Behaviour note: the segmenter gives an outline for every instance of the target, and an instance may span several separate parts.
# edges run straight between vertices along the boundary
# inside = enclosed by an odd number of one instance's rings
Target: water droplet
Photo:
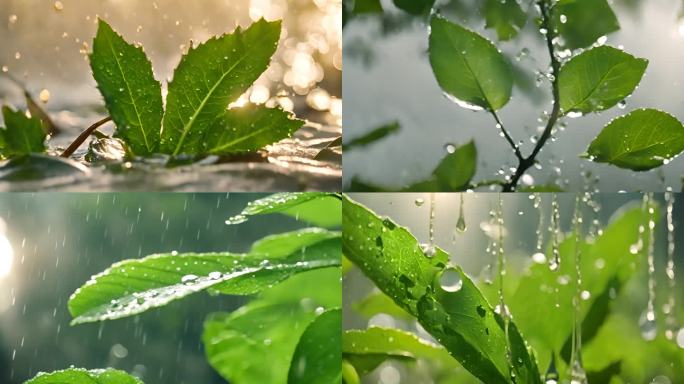
[[[625,109],[627,104],[626,100],[622,100],[618,102],[617,106],[621,109]]]
[[[567,16],[563,14],[561,14],[559,18],[560,22],[563,24],[567,23]]]
[[[423,253],[429,258],[433,257],[436,253],[436,249],[435,247],[428,244],[422,243],[424,244],[420,244],[420,248]]]
[[[444,291],[451,292],[457,292],[461,289],[463,285],[463,281],[461,275],[459,271],[453,268],[449,268],[444,271],[440,277],[439,282],[441,287]]]
[[[48,102],[50,98],[50,94],[49,90],[45,89],[42,89],[39,95],[40,102],[46,103]]]
[[[467,227],[464,215],[464,195],[462,192],[460,195],[460,201],[459,216],[456,225],[456,232],[459,233],[464,233],[467,229]]]
[[[210,272],[208,275],[209,278],[213,280],[217,280],[221,278],[222,277],[222,273],[217,271],[213,271],[215,272]]]
[[[536,263],[542,264],[547,262],[545,253],[539,252],[537,252],[532,255],[532,260]]]
[[[186,275],[181,278],[181,282],[184,284],[190,284],[194,282],[198,279],[198,276],[197,276],[193,274],[189,274],[187,275]]]
[[[448,154],[452,154],[455,152],[456,148],[456,146],[455,145],[451,143],[448,143],[444,145],[444,149]]]
[[[641,316],[639,320],[639,325],[642,337],[644,340],[651,341],[655,339],[657,334],[657,325],[655,317],[655,312],[646,310]]]
[[[18,19],[17,15],[13,14],[11,15],[10,15],[8,19],[10,24],[15,24]]]
[[[417,200],[416,198],[414,202],[415,204],[415,205],[419,207],[423,205],[425,201],[421,198],[417,198]]]
[[[60,1],[55,1],[53,7],[54,5],[54,9],[59,12],[60,11],[62,11],[64,7],[62,2]]]

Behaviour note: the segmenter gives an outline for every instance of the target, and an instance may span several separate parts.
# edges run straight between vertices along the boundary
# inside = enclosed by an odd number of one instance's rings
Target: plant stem
[[[553,43],[555,36],[555,32],[552,23],[548,0],[539,0],[537,3],[540,9],[542,18],[541,28],[546,30],[545,36],[547,48],[551,61],[551,65],[553,104],[552,110],[545,128],[539,140],[535,146],[532,152],[528,157],[520,159],[517,169],[511,179],[503,188],[503,192],[511,192],[515,190],[520,179],[530,167],[534,165],[536,161],[536,157],[551,136],[554,127],[556,123],[561,115],[558,79],[560,68],[560,63],[555,55]]]
[[[89,127],[78,136],[64,151],[59,157],[67,158],[71,156],[85,141],[93,132],[101,126],[112,120],[113,119],[109,116],[95,123]]]
[[[497,124],[497,126],[501,131],[504,137],[508,142],[511,146],[515,154],[519,161],[525,160],[520,151],[519,147],[509,133],[505,128],[497,113],[493,110],[490,110],[490,112],[494,118]]]

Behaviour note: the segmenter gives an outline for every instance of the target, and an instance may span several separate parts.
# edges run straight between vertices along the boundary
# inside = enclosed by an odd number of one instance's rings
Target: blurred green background
[[[88,368],[114,367],[136,374],[148,384],[163,383],[225,383],[206,362],[200,338],[204,319],[209,312],[234,310],[247,301],[244,297],[220,296],[214,297],[201,293],[132,318],[71,327],[66,304],[70,294],[92,275],[102,271],[116,261],[162,252],[246,251],[254,241],[266,235],[306,227],[304,223],[283,215],[257,216],[240,225],[225,225],[226,218],[240,212],[248,202],[264,196],[259,194],[166,194],[162,193],[40,194],[0,194],[0,216],[6,224],[6,236],[14,252],[11,269],[6,270],[0,265],[0,384],[22,383],[40,371],[50,371],[74,366]],[[0,264],[7,266],[6,259],[0,258]]]

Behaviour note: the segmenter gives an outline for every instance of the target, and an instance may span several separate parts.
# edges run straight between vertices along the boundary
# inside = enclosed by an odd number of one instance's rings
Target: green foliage
[[[407,229],[399,226],[388,218],[382,219],[364,207],[350,200],[345,195],[343,209],[343,253],[375,283],[377,287],[394,300],[396,304],[416,317],[425,330],[429,332],[472,374],[487,383],[510,383],[512,375],[526,383],[540,383],[539,373],[534,359],[529,353],[521,336],[513,323],[509,323],[507,340],[502,320],[469,278],[460,268],[448,266],[448,255],[440,249],[424,250]],[[457,274],[461,284],[456,291],[445,290],[440,283],[444,273]],[[506,346],[510,346],[512,364],[510,366],[506,354]]]
[[[511,67],[499,50],[488,40],[477,34],[440,16],[433,16],[430,22],[429,52],[430,62],[437,81],[444,92],[460,105],[470,109],[478,109],[497,110],[503,107],[511,97],[513,79]]]
[[[288,381],[288,372],[293,369],[291,364],[299,341],[311,322],[319,317],[319,312],[341,306],[341,286],[338,282],[341,277],[339,269],[327,268],[300,274],[262,293],[260,297],[233,313],[219,313],[210,315],[205,324],[203,342],[209,363],[226,379],[239,384],[250,384],[271,383],[275,384],[296,383],[298,381]],[[323,344],[327,347],[326,351],[334,351],[335,346],[319,340],[319,344]],[[316,364],[312,363],[311,367],[305,367],[303,374]],[[340,333],[339,325],[334,331]]]
[[[348,150],[363,147],[373,143],[399,131],[400,129],[400,123],[396,121],[377,128],[362,136],[357,138],[352,139],[347,143],[343,145],[344,150]]]
[[[554,24],[565,41],[565,47],[571,49],[584,48],[593,44],[601,37],[620,29],[619,23],[607,0],[559,0],[555,5],[553,9]]]
[[[648,64],[648,60],[636,58],[620,50],[607,46],[601,46],[584,52],[573,58],[560,70],[559,87],[561,108],[564,113],[577,112],[584,114],[609,109],[632,93],[641,80]]]
[[[353,13],[356,14],[380,13],[384,12],[381,4],[379,0],[355,0],[354,2]]]
[[[209,364],[225,379],[237,384],[290,384],[312,382],[313,378],[338,378],[327,382],[341,382],[340,346],[341,318],[341,233],[319,228],[306,228],[301,230],[267,236],[254,243],[248,253],[161,254],[119,262],[93,278],[71,296],[68,305],[74,324],[120,318],[138,314],[148,309],[162,306],[196,292],[207,290],[214,294],[239,295],[256,295],[250,302],[232,313],[214,313],[207,318],[202,339]],[[247,216],[276,213],[308,215],[308,221],[340,226],[341,220],[341,202],[337,195],[322,193],[274,194],[252,203],[242,212]],[[315,215],[306,209],[318,209]]]
[[[522,10],[518,0],[486,0],[484,3],[484,8],[483,12],[485,16],[486,24],[486,28],[496,29],[498,39],[502,41],[509,40],[517,36],[519,30],[525,26],[527,19],[526,13]]]
[[[105,22],[101,20],[91,56],[93,73],[110,114],[117,126],[116,135],[125,141],[133,153],[144,156],[160,153],[175,155],[187,154],[196,155],[239,153],[257,150],[289,136],[303,125],[302,121],[294,119],[290,114],[278,108],[269,109],[259,105],[227,110],[229,103],[237,100],[267,68],[280,38],[281,22],[260,20],[244,30],[238,28],[232,33],[217,37],[191,49],[181,60],[169,85],[165,113],[162,108],[161,85],[154,78],[151,64],[142,49],[129,44]]]
[[[32,379],[24,383],[26,384],[116,384],[144,384],[140,380],[121,371],[112,369],[88,370],[77,368],[72,368],[64,370],[47,373],[40,373]]]
[[[639,171],[648,170],[665,164],[684,150],[684,126],[674,117],[667,113],[653,109],[640,109],[615,119],[605,126],[598,136],[594,139],[587,150],[586,156],[593,161],[608,163],[623,168]]]
[[[158,152],[160,139],[160,130],[163,113],[161,85],[154,77],[151,63],[141,48],[128,43],[104,21],[100,18],[98,31],[93,43],[93,52],[90,57],[90,61],[93,73],[108,110],[117,127],[116,135],[127,143],[133,152],[140,155],[150,155]]]
[[[2,110],[6,128],[0,130],[0,156],[7,158],[45,152],[46,149],[45,144],[46,135],[42,127],[41,121],[36,118],[28,118],[22,111],[15,111],[5,105]]]
[[[415,15],[419,15],[426,14],[431,8],[435,1],[436,0],[393,0],[394,5],[399,8],[407,12]]]
[[[247,254],[216,253],[200,254],[164,254],[154,255],[141,259],[127,260],[116,264],[107,270],[95,276],[72,295],[69,301],[69,312],[75,317],[74,324],[114,319],[135,315],[152,308],[160,307],[194,293],[211,288],[224,294],[245,295],[256,293],[293,275],[313,269],[340,266],[339,234],[333,235],[322,234],[324,238],[300,235],[299,231],[268,239],[268,245],[260,244],[258,249],[274,249],[280,241],[293,252],[286,255],[273,252],[266,254],[253,251]]]
[[[386,314],[398,318],[411,320],[412,316],[396,304],[391,298],[379,291],[371,293],[363,299],[357,302],[353,305],[354,309],[361,315],[369,319],[377,314]]]
[[[342,370],[341,366],[342,354],[341,338],[342,318],[342,309],[332,309],[321,314],[309,325],[300,339],[291,362],[288,378],[289,383],[307,384],[326,383],[342,383]]]

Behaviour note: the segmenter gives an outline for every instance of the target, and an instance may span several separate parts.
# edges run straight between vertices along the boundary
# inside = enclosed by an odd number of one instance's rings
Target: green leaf
[[[342,311],[337,308],[321,313],[307,328],[300,339],[291,362],[288,378],[288,384],[342,383],[342,369],[341,365],[342,355],[341,337],[342,321]]]
[[[374,291],[361,300],[357,302],[353,305],[354,310],[363,316],[370,319],[372,317],[378,314],[386,314],[397,318],[410,320],[414,317],[397,305],[393,300],[383,293],[379,291]]]
[[[513,372],[521,383],[541,383],[534,359],[529,354],[522,338],[513,323],[509,323],[509,340],[506,339],[502,321],[470,279],[457,267],[447,267],[448,255],[438,248],[428,254],[423,252],[418,242],[407,229],[399,226],[388,218],[382,219],[363,206],[343,195],[343,253],[373,281],[377,287],[394,300],[396,304],[415,316],[423,327],[430,333],[472,374],[487,383],[511,383],[506,347],[510,343],[511,359],[519,363],[513,365]],[[457,291],[447,291],[442,288],[441,279],[444,273],[459,277],[461,284]]]
[[[593,140],[584,156],[595,162],[609,163],[618,167],[639,171],[643,171],[658,167],[667,163],[684,150],[684,127],[681,122],[668,113],[653,109],[640,109],[615,119],[605,126],[597,137]]]
[[[476,172],[477,160],[477,149],[473,140],[455,149],[455,151],[444,158],[434,170],[433,174],[440,186],[440,191],[461,191],[467,189]]]
[[[410,332],[392,328],[371,327],[365,330],[353,330],[345,331],[342,338],[342,350],[345,359],[351,362],[358,372],[367,373],[386,360],[391,359],[406,360],[425,359],[435,364],[454,369],[458,365],[445,348],[422,339]]]
[[[310,238],[302,239],[302,247],[286,256],[269,257],[258,253],[240,254],[223,253],[189,254],[158,254],[139,259],[126,260],[115,264],[104,272],[94,276],[71,296],[68,305],[74,324],[121,318],[141,313],[149,309],[163,306],[170,302],[209,288],[225,294],[242,295],[253,294],[296,274],[314,269],[341,265],[341,257],[339,236],[312,243]],[[298,233],[293,233],[291,237],[296,238]]]
[[[262,255],[269,258],[276,258],[285,257],[303,248],[325,240],[340,238],[340,233],[317,228],[306,228],[301,230],[271,235],[267,236],[253,243],[249,253]]]
[[[262,73],[266,70],[275,51],[280,37],[281,21],[269,22],[262,19],[243,31],[238,27],[233,33],[214,38],[190,50],[181,60],[168,87],[167,107],[163,120],[162,142],[161,147],[162,152],[177,155],[183,153],[196,153],[200,151],[206,138],[207,130],[224,117],[227,105],[243,94]]]
[[[563,192],[563,190],[560,186],[552,184],[547,184],[549,185],[537,185],[527,186],[521,187],[516,189],[517,192],[524,192],[528,193],[537,192]]]
[[[86,370],[79,368],[69,368],[71,369],[62,370],[49,373],[40,373],[32,379],[25,382],[25,384],[142,384],[143,382],[136,378],[122,371],[111,369]]]
[[[276,193],[267,197],[248,203],[247,207],[239,214],[230,218],[225,222],[228,224],[238,224],[246,221],[250,216],[277,213],[288,215],[313,224],[325,227],[337,227],[341,225],[341,202],[338,195],[334,193],[312,192],[304,192],[300,193]]]
[[[301,336],[306,328],[321,310],[340,307],[342,298],[340,268],[326,268],[299,274],[276,286],[261,293],[259,298],[230,314],[212,314],[205,323],[203,341],[208,361],[226,380],[241,384],[286,384],[293,355]]]
[[[648,64],[648,60],[637,58],[621,50],[607,46],[601,46],[584,52],[574,57],[561,68],[559,78],[559,84],[560,102],[563,113],[578,112],[583,114],[605,110],[612,107],[632,93],[640,82]]]
[[[90,57],[91,68],[110,115],[117,126],[116,136],[124,140],[135,154],[142,155],[148,155],[158,152],[163,111],[161,89],[161,85],[154,77],[151,63],[142,48],[129,44],[102,19],[100,19],[98,31],[93,43],[93,52]]]
[[[426,14],[431,8],[436,0],[393,0],[394,5],[398,8],[415,15],[419,15]]]
[[[431,30],[429,40],[429,52],[430,62],[435,76],[441,88],[450,99],[465,108],[476,110],[486,109],[491,110],[497,110],[503,107],[510,99],[512,90],[513,80],[511,67],[502,54],[489,40],[475,33],[440,16],[434,16],[430,22]]]
[[[2,111],[6,127],[4,130],[0,130],[0,137],[3,137],[0,141],[3,145],[1,149],[2,156],[7,157],[13,157],[35,153],[40,153],[45,152],[46,148],[45,143],[46,135],[43,130],[42,125],[40,120],[36,118],[28,118],[22,111],[14,111],[9,107],[3,106]]]
[[[490,28],[495,29],[499,40],[503,41],[511,39],[518,35],[519,30],[523,28],[527,19],[526,13],[522,10],[518,1],[514,0],[486,0],[484,4],[484,12],[486,23],[486,28]]]
[[[620,29],[619,23],[609,4],[606,0],[560,0],[554,7],[553,13],[554,23],[560,35],[565,40],[565,47],[572,50],[579,48],[584,48],[593,44],[601,37]]]
[[[368,145],[380,140],[387,136],[397,132],[400,130],[400,123],[396,121],[377,128],[362,136],[357,138],[351,139],[347,144],[343,144],[343,150],[349,150],[367,146]]]
[[[304,122],[294,118],[292,114],[279,108],[270,108],[254,105],[247,106],[227,110],[223,118],[216,121],[212,127],[208,130],[206,138],[200,146],[200,153],[224,154],[255,151],[264,147],[291,136],[294,132],[301,128]]]

